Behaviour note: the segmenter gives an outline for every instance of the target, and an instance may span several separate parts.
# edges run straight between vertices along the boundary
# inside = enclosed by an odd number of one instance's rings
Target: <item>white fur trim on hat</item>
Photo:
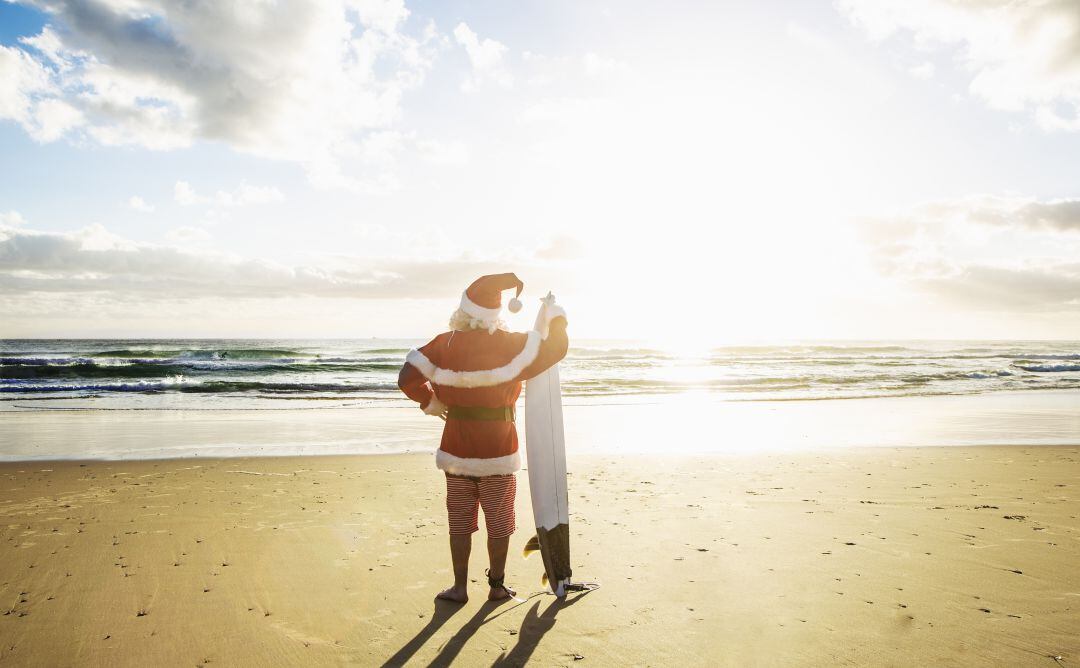
[[[502,308],[487,308],[479,305],[474,302],[468,297],[467,292],[463,292],[462,295],[459,308],[471,316],[486,323],[491,323],[498,319]]]
[[[449,387],[470,388],[494,386],[511,381],[523,372],[538,356],[541,340],[540,332],[531,331],[526,333],[526,342],[521,351],[506,365],[492,369],[469,371],[456,371],[439,368],[432,363],[423,353],[416,349],[410,350],[406,358],[407,362],[417,368],[424,377],[434,384]]]
[[[442,402],[441,402],[436,395],[432,394],[431,398],[426,407],[422,408],[423,412],[428,415],[438,416],[445,412],[449,407]]]
[[[438,469],[454,475],[479,476],[502,475],[513,473],[521,469],[521,459],[518,451],[506,456],[491,458],[464,458],[453,455],[439,448],[436,452],[436,465]]]

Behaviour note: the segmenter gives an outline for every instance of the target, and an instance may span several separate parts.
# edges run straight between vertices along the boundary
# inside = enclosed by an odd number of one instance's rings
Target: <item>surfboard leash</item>
[[[487,577],[489,587],[493,589],[501,589],[507,594],[509,598],[519,603],[525,603],[526,599],[519,598],[517,595],[504,585],[505,573],[502,577],[496,578],[491,577],[488,569],[485,569],[485,574]]]

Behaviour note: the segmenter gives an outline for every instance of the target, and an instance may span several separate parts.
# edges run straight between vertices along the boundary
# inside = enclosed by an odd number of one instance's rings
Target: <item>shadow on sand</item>
[[[542,615],[537,615],[541,602],[537,601],[527,613],[518,634],[518,641],[514,648],[496,659],[494,666],[523,666],[535,650],[543,636],[554,626],[558,611],[573,604],[589,592],[584,592],[571,599],[555,599],[545,610]],[[525,604],[533,598],[545,596],[544,592],[531,595],[523,602],[507,607],[505,601],[483,603],[479,610],[444,644],[429,666],[434,667],[450,666],[468,641],[483,625]],[[402,666],[411,659],[450,618],[462,608],[458,605],[437,600],[430,621],[415,636],[383,664],[383,668]],[[498,609],[499,613],[488,616]]]
[[[383,664],[383,668],[403,666],[434,634],[442,626],[455,614],[462,609],[460,605],[435,599],[434,610],[426,626],[421,629],[415,636]]]
[[[518,642],[509,652],[502,655],[493,663],[493,667],[525,666],[543,637],[556,624],[556,616],[559,611],[572,605],[583,598],[590,591],[583,591],[572,598],[556,599],[545,609],[543,613],[538,615],[539,600],[532,606],[523,620],[518,636]]]

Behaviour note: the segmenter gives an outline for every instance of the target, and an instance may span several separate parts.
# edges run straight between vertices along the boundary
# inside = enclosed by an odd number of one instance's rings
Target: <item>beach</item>
[[[403,342],[103,342],[6,342],[0,441],[0,665],[227,665],[454,665],[746,666],[1069,665],[1080,659],[1080,403],[1077,353],[1067,344],[929,344],[728,348],[704,356],[597,345],[575,349],[564,366],[572,564],[576,580],[601,582],[599,590],[555,600],[540,583],[541,559],[519,556],[534,529],[526,469],[518,473],[517,531],[512,538],[506,580],[525,602],[486,603],[484,529],[473,540],[471,600],[463,606],[433,600],[451,581],[443,478],[433,462],[443,424],[398,395],[394,379]]]
[[[737,2],[557,2],[0,0],[0,600],[0,668],[432,667],[769,668],[1080,668],[1080,0],[864,0]]]
[[[1080,448],[1073,446],[816,449],[812,451],[700,456],[594,455],[569,457],[574,577],[603,583],[599,590],[560,601],[541,592],[539,560],[516,557],[532,531],[525,472],[519,473],[518,530],[512,539],[507,579],[526,603],[485,603],[483,529],[473,547],[471,600],[463,606],[433,602],[433,594],[450,582],[442,480],[429,454],[98,461],[11,462],[0,465],[3,558],[0,562],[0,664],[13,665],[495,665],[1056,665],[1080,659],[1080,508]]]

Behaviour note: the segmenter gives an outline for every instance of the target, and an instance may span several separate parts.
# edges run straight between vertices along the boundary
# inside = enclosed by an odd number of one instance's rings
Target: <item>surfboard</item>
[[[594,584],[572,583],[571,578],[567,481],[561,389],[558,363],[525,383],[525,414],[526,448],[529,479],[536,533],[525,546],[523,556],[527,558],[536,551],[540,551],[545,571],[541,581],[559,598],[568,592],[597,588]],[[534,328],[546,335],[547,309],[555,304],[555,298],[550,292],[542,301]]]

